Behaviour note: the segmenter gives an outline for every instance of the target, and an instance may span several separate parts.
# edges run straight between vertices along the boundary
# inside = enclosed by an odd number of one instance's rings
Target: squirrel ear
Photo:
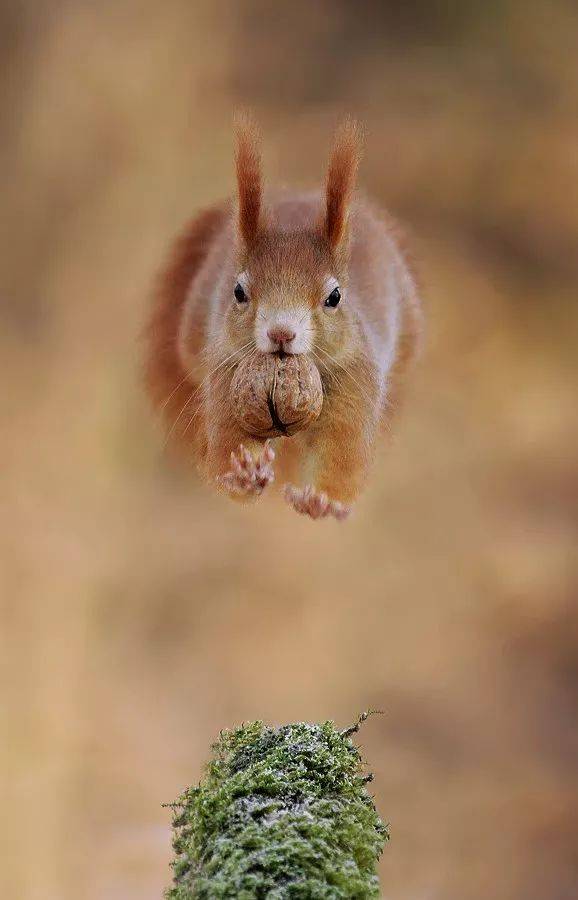
[[[261,212],[261,159],[259,135],[257,127],[251,118],[246,113],[238,113],[235,117],[236,149],[235,153],[236,171],[238,191],[238,225],[241,236],[247,248],[253,242],[260,228]]]
[[[361,139],[359,126],[353,119],[347,118],[342,122],[336,133],[328,168],[326,187],[326,210],[324,224],[324,234],[331,248],[338,249],[347,239],[348,210],[356,179],[360,156]]]

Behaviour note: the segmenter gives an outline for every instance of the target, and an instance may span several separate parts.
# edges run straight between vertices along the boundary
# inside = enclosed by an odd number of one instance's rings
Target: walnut
[[[315,364],[303,355],[286,355],[260,354],[256,356],[249,356],[239,364],[231,384],[232,399],[236,417],[244,430],[253,437],[266,438],[282,435],[291,436],[312,423],[320,414],[323,401],[323,394],[320,374]]]

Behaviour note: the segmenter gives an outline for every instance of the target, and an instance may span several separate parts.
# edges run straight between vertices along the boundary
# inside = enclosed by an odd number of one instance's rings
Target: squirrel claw
[[[298,513],[310,516],[314,520],[331,516],[340,521],[344,520],[349,514],[351,509],[338,501],[331,500],[325,492],[319,492],[311,485],[300,488],[287,484],[284,493],[285,499]]]
[[[241,443],[237,449],[231,453],[231,470],[218,478],[217,482],[232,494],[237,496],[258,497],[263,491],[274,479],[272,464],[275,458],[275,453],[270,441],[266,441],[262,450],[255,459],[250,451]]]

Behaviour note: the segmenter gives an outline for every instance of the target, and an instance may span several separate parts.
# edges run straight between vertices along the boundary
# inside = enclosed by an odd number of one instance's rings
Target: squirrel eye
[[[341,299],[341,294],[339,288],[335,287],[326,299],[325,302],[325,307],[335,308],[339,303]]]
[[[236,299],[239,303],[244,303],[248,301],[247,295],[246,295],[244,290],[240,283],[237,283],[234,289],[234,295]]]

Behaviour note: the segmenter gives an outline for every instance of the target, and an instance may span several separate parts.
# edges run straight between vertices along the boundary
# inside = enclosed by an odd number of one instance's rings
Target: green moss
[[[340,733],[331,721],[319,725],[301,723],[274,728],[255,721],[233,731],[223,732],[213,748],[214,755],[199,786],[186,790],[174,806],[174,884],[166,893],[167,900],[234,898],[241,900],[295,898],[356,898],[362,900],[380,896],[375,864],[389,835],[365,787],[369,777],[363,775],[360,755],[350,736],[358,727]]]

